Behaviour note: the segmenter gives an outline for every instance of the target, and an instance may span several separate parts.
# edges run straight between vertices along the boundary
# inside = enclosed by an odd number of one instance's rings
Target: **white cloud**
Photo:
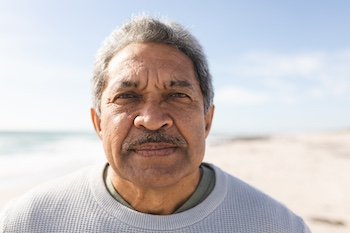
[[[264,93],[257,92],[239,87],[234,86],[230,86],[218,90],[216,93],[215,102],[220,104],[241,105],[258,105],[263,104],[269,101],[270,98],[268,94]]]
[[[298,53],[292,54],[284,54],[269,52],[264,52],[246,53],[234,59],[231,63],[229,73],[232,77],[245,81],[249,88],[249,82],[259,82],[266,92],[275,99],[290,103],[303,100],[306,98],[316,99],[335,98],[350,98],[350,50],[342,50],[344,51],[330,52]]]
[[[234,70],[234,73],[243,75],[252,76],[274,77],[289,76],[307,76],[312,74],[316,71],[319,70],[322,65],[324,58],[324,54],[305,54],[289,55],[285,55],[270,53],[250,53],[246,54],[239,58],[241,65]]]

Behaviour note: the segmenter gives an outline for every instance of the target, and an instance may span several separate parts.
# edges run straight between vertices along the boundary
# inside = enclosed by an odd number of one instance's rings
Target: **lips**
[[[175,151],[178,147],[172,144],[166,143],[148,143],[137,146],[131,150],[141,156],[147,157],[158,156],[168,156],[174,153]]]

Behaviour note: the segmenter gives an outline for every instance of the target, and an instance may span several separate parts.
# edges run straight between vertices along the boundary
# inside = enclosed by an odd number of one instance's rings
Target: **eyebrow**
[[[139,82],[137,82],[126,80],[121,80],[123,81],[119,81],[113,84],[112,83],[111,91],[115,92],[120,91],[125,89],[126,90],[131,89],[135,89],[139,86]]]
[[[120,83],[120,87],[123,88],[137,88],[139,83],[138,82],[128,81],[123,81]]]
[[[172,80],[171,82],[170,80],[170,85],[168,86],[173,87],[183,87],[191,89],[193,89],[193,88],[192,84],[184,80]]]
[[[185,88],[193,90],[193,85],[187,81],[183,80],[171,80],[167,86],[171,88]],[[125,80],[117,83],[120,85],[116,85],[113,89],[123,89],[138,88],[139,84],[139,82]]]

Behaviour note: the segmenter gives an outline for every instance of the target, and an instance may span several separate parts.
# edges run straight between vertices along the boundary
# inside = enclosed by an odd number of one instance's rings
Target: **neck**
[[[145,213],[161,215],[166,215],[174,213],[192,194],[195,191],[200,179],[200,171],[198,167],[198,170],[191,174],[183,178],[175,184],[165,187],[158,188],[147,187],[136,185],[127,180],[123,179],[117,175],[112,171],[112,182],[114,187],[122,197],[126,201],[136,210],[140,212]]]

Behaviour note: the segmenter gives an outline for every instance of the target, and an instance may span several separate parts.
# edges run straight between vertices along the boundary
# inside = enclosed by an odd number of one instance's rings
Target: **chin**
[[[130,177],[129,181],[140,186],[143,186],[147,188],[165,188],[171,186],[173,186],[180,182],[185,177],[189,175],[188,169],[183,168],[181,169],[162,168],[156,167],[158,168],[149,168],[145,170],[140,170],[135,174],[132,175],[132,178]]]

